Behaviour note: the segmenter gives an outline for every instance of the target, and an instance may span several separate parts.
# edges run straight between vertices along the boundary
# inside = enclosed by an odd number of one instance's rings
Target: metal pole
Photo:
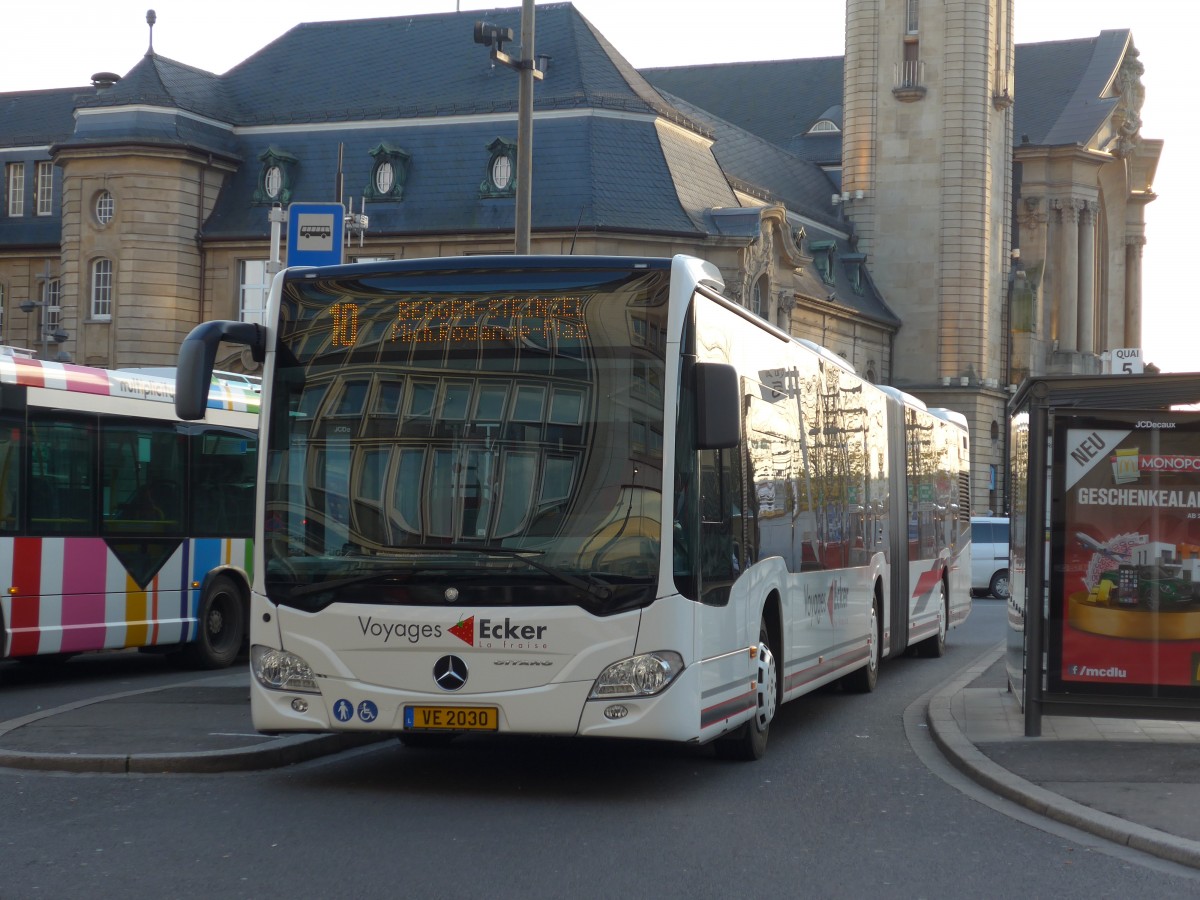
[[[519,71],[518,137],[515,225],[515,254],[527,256],[530,252],[531,228],[533,122],[532,117],[534,78],[534,0],[523,0],[521,32],[521,57]]]
[[[1040,392],[1033,391],[1029,403],[1029,447],[1028,454],[1026,548],[1026,584],[1024,717],[1026,737],[1040,737],[1042,733],[1042,680],[1044,676],[1045,614],[1047,585],[1045,580],[1049,462],[1047,444],[1049,437],[1049,411]]]
[[[272,278],[282,269],[281,250],[281,234],[282,226],[286,219],[286,214],[280,204],[274,204],[269,212],[270,232],[270,257],[266,266],[268,278]]]

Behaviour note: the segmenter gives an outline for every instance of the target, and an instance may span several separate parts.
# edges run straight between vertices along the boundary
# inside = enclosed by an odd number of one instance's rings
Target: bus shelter
[[[1025,380],[1009,403],[1009,438],[1011,549],[1006,667],[1010,686],[1023,706],[1026,736],[1040,736],[1042,715],[1200,720],[1200,411],[1178,408],[1200,403],[1200,372],[1151,375],[1047,376]]]

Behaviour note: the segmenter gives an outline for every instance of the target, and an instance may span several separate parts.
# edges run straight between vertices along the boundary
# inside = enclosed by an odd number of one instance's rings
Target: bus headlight
[[[264,687],[272,690],[307,693],[319,693],[316,681],[316,675],[307,662],[295,654],[255,644],[251,649],[251,667],[255,678]]]
[[[683,669],[683,657],[672,651],[656,651],[622,660],[609,666],[597,678],[590,695],[591,699],[626,697],[651,696],[664,690]]]

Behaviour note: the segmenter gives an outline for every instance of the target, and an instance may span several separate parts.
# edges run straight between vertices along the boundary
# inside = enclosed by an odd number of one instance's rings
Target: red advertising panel
[[[1051,508],[1049,688],[1056,692],[1163,697],[1200,697],[1200,414],[1152,411],[1126,412],[1098,411],[1055,416]]]

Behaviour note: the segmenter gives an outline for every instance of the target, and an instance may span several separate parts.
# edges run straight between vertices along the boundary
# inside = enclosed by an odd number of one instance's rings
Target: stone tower
[[[974,513],[1004,506],[1003,463],[1009,327],[1005,315],[1011,241],[1014,51],[1012,20],[1014,0],[847,0],[842,187],[845,214],[853,223],[873,277],[886,300],[903,321],[893,356],[892,383],[933,405],[962,411],[971,423]]]

